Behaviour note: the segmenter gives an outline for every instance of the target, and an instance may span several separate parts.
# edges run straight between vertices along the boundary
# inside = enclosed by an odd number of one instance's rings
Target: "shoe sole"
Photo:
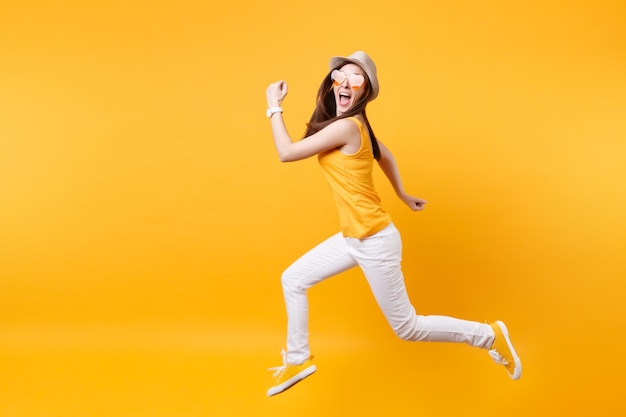
[[[521,377],[522,369],[521,361],[514,348],[510,339],[509,333],[507,328],[505,324],[501,321],[494,322],[500,327],[505,338],[508,347],[513,357],[515,366],[514,373],[509,375],[513,380],[517,380]]]
[[[270,388],[267,393],[268,396],[272,396],[280,393],[290,388],[299,382],[312,374],[316,371],[316,365],[311,365],[300,372],[291,378],[281,384]]]

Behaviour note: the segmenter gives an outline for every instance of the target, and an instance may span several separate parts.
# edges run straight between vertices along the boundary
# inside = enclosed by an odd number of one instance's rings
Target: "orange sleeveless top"
[[[359,119],[352,117],[359,129],[361,138],[361,146],[356,153],[349,155],[344,154],[338,149],[334,149],[318,154],[318,160],[332,191],[339,214],[341,231],[345,237],[363,238],[373,235],[391,223],[391,216],[382,209],[380,199],[375,189],[373,179],[373,171],[374,159],[370,137],[367,128]]]

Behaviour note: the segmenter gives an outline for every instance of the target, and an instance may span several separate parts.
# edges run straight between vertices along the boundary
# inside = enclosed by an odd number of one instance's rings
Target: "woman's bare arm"
[[[378,143],[381,155],[378,163],[381,168],[390,182],[397,196],[414,211],[423,210],[427,201],[410,195],[405,192],[397,164],[391,152],[382,142],[378,141]]]

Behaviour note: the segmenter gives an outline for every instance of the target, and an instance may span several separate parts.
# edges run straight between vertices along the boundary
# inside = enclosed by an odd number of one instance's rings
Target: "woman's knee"
[[[407,318],[396,323],[392,323],[392,328],[397,336],[404,341],[414,341],[419,340],[420,328],[420,316],[415,316],[413,317]]]
[[[297,274],[293,273],[289,268],[282,273],[281,278],[281,284],[285,292],[286,291],[294,292],[298,291],[299,284],[297,284],[298,280]]]
[[[412,339],[412,334],[413,334],[408,327],[409,326],[403,326],[399,328],[394,328],[395,333],[401,340],[406,341],[411,341]]]

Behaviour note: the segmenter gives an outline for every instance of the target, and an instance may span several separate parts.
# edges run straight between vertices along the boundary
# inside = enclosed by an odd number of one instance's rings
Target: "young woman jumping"
[[[287,93],[286,81],[273,82],[266,90],[268,106],[267,115],[271,123],[274,143],[281,162],[298,161],[317,155],[320,166],[330,186],[339,213],[340,231],[306,253],[285,270],[282,276],[282,284],[288,319],[287,334],[287,350],[283,354],[283,365],[274,369],[275,384],[268,390],[269,397],[282,392],[316,371],[308,341],[308,308],[307,289],[325,279],[357,266],[361,268],[379,306],[393,330],[403,340],[418,341],[457,342],[488,350],[491,357],[498,363],[503,365],[512,379],[519,379],[521,375],[521,362],[513,347],[506,326],[500,321],[487,324],[444,316],[426,316],[417,314],[408,297],[401,268],[402,239],[389,214],[383,208],[374,186],[372,173],[375,160],[390,182],[398,197],[413,211],[423,210],[427,201],[405,193],[395,159],[389,149],[375,137],[366,114],[366,105],[376,98],[379,92],[376,65],[366,53],[358,51],[348,56],[331,58],[329,72],[324,78],[318,91],[316,107],[307,126],[304,139],[294,142],[286,130],[281,105]]]

